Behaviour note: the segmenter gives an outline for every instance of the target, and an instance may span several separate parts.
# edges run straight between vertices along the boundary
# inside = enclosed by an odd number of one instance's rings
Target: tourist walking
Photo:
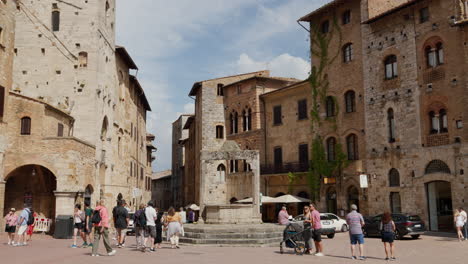
[[[182,224],[185,224],[187,221],[187,217],[186,212],[185,212],[183,207],[180,207],[179,211],[180,217],[181,215]]]
[[[136,246],[137,250],[143,248],[144,251],[144,241],[147,236],[148,238],[148,234],[146,231],[146,226],[145,203],[144,205],[143,203],[139,205],[139,210],[136,211],[134,215],[135,236],[136,240]]]
[[[180,248],[179,245],[179,236],[181,233],[182,225],[182,221],[179,213],[175,212],[175,209],[171,206],[168,211],[168,214],[166,218],[167,234],[167,240],[171,242],[171,246],[173,249],[176,248]]]
[[[309,206],[304,206],[304,236],[303,234],[306,249],[305,254],[311,254],[312,247],[313,243],[312,235],[313,231],[312,225],[313,223],[311,214]]]
[[[349,232],[351,245],[351,249],[352,259],[357,259],[355,252],[355,248],[356,244],[359,244],[359,250],[360,254],[359,259],[364,261],[366,258],[364,254],[364,236],[362,230],[362,228],[365,224],[364,220],[361,214],[357,212],[357,207],[354,203],[350,206],[352,211],[346,216],[346,221],[349,227]]]
[[[320,219],[320,213],[317,209],[314,204],[311,203],[310,205],[312,224],[312,226],[314,230],[313,234],[313,238],[315,245],[316,251],[315,256],[320,256],[318,257],[324,256],[323,252],[323,248],[321,238],[321,229],[322,227]]]
[[[20,214],[17,224],[18,228],[17,235],[17,240],[14,246],[23,246],[27,245],[26,240],[26,233],[30,216],[30,209],[25,206]]]
[[[31,217],[32,215],[32,219],[28,219],[28,224],[27,222],[28,227],[26,233],[26,240],[28,243],[32,241],[32,238],[35,225],[35,218],[38,216],[36,212],[34,212],[32,208],[29,208],[30,212],[29,216]]]
[[[85,205],[84,213],[85,215],[85,220],[83,226],[83,232],[82,230],[84,242],[85,243],[81,246],[84,248],[88,247],[92,247],[93,245],[91,242],[91,234],[93,226],[91,220],[93,210],[90,206],[90,202],[89,201],[85,201],[84,205]]]
[[[289,215],[287,211],[287,208],[284,204],[278,214],[278,223],[281,225],[288,225],[289,223]]]
[[[152,201],[149,201],[146,208],[145,207],[146,225],[146,230],[149,236],[150,237],[145,237],[142,251],[145,251],[146,246],[148,238],[149,238],[150,244],[150,252],[154,252],[155,250],[154,245],[154,241],[156,237],[156,228],[155,221],[157,216],[155,208],[153,208],[154,205]]]
[[[468,240],[468,217],[467,212],[463,209],[465,208],[460,207],[459,209],[460,213],[464,218],[465,219],[464,223],[463,230],[464,239],[467,240]]]
[[[117,245],[120,249],[121,248],[125,246],[124,242],[127,230],[127,228],[129,221],[129,217],[128,212],[125,208],[124,206],[124,202],[121,200],[120,202],[119,200],[117,206],[113,209],[113,213],[114,227],[116,228],[117,238]]]
[[[99,244],[101,237],[103,238],[103,242],[108,255],[108,256],[112,256],[116,254],[116,250],[113,250],[110,244],[109,237],[109,216],[107,208],[104,205],[104,200],[99,200],[95,209],[92,216],[92,222],[94,226],[94,240],[92,250],[92,256],[99,256],[98,252]]]
[[[164,222],[164,212],[160,212],[157,208],[157,217],[155,221],[156,229],[156,237],[154,241],[155,247],[159,249],[161,248],[162,238],[162,229]]]
[[[14,213],[16,213],[16,209],[15,208],[11,208],[9,212],[6,216],[5,218],[6,228],[5,226],[5,231],[8,235],[8,245],[14,245],[14,239],[16,230],[16,226],[18,221],[18,216]]]
[[[73,243],[72,248],[77,248],[77,236],[81,236],[82,237],[84,242],[83,245],[86,243],[82,230],[83,230],[85,221],[85,213],[81,210],[81,206],[80,204],[76,204],[74,210],[74,214],[73,218],[74,222],[73,239]]]
[[[385,260],[389,260],[394,261],[396,260],[394,252],[395,251],[394,242],[395,234],[396,230],[396,226],[389,212],[385,212],[383,215],[380,225],[380,229],[382,237],[382,241],[384,245],[384,248],[386,256]],[[390,252],[390,259],[389,256],[389,250]]]
[[[462,231],[462,229],[465,223],[466,219],[460,212],[459,209],[455,209],[454,217],[454,221],[456,228],[459,242],[460,240],[460,242],[465,239],[464,238]]]

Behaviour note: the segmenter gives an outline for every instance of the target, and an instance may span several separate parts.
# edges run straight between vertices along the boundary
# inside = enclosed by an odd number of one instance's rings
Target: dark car
[[[418,215],[404,214],[392,214],[392,219],[396,226],[395,239],[401,239],[405,236],[410,236],[414,239],[420,238],[418,237],[425,232],[425,224]],[[379,215],[371,217],[365,217],[365,224],[363,228],[363,232],[366,237],[370,237],[374,236],[379,237],[381,236],[380,226],[382,215]]]
[[[336,231],[334,227],[328,227],[326,226],[330,226],[332,222],[327,215],[322,214],[320,215],[322,227],[321,230],[321,234],[326,236],[331,239],[334,238]],[[294,221],[303,221],[304,219],[304,217],[302,213],[301,215],[299,215],[294,218]]]

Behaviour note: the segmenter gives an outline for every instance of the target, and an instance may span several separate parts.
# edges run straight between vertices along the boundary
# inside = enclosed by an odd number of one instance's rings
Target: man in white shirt
[[[468,240],[467,235],[468,237],[468,216],[466,211],[461,207],[459,208],[460,214],[460,216],[461,214],[464,220],[463,232],[465,240]]]
[[[153,202],[149,201],[145,210],[146,222],[147,233],[149,234],[150,246],[150,251],[153,252],[155,251],[154,246],[154,240],[156,236],[156,229],[155,220],[157,217],[157,213],[153,206],[154,206]],[[145,238],[143,247],[142,248],[143,252],[145,249],[148,238]]]
[[[186,216],[186,212],[185,212],[183,207],[180,207],[180,210],[179,215],[180,213],[182,223],[185,224],[187,221]]]

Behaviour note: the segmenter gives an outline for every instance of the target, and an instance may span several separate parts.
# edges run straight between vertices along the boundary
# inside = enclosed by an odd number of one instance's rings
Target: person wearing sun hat
[[[8,245],[14,245],[14,238],[16,230],[16,224],[18,220],[18,218],[16,214],[15,215],[16,210],[15,208],[11,208],[8,214],[6,215],[5,220],[6,223],[5,232],[8,233]]]

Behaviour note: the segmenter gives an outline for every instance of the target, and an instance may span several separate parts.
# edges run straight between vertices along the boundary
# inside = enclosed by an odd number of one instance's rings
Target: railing
[[[292,173],[299,172],[307,172],[309,169],[309,163],[285,163],[278,165],[265,165],[261,166],[261,174],[280,174],[292,172]]]
[[[34,223],[34,227],[33,231],[36,232],[41,232],[46,233],[50,231],[50,226],[52,222],[52,220],[47,218],[42,218],[36,217]]]

